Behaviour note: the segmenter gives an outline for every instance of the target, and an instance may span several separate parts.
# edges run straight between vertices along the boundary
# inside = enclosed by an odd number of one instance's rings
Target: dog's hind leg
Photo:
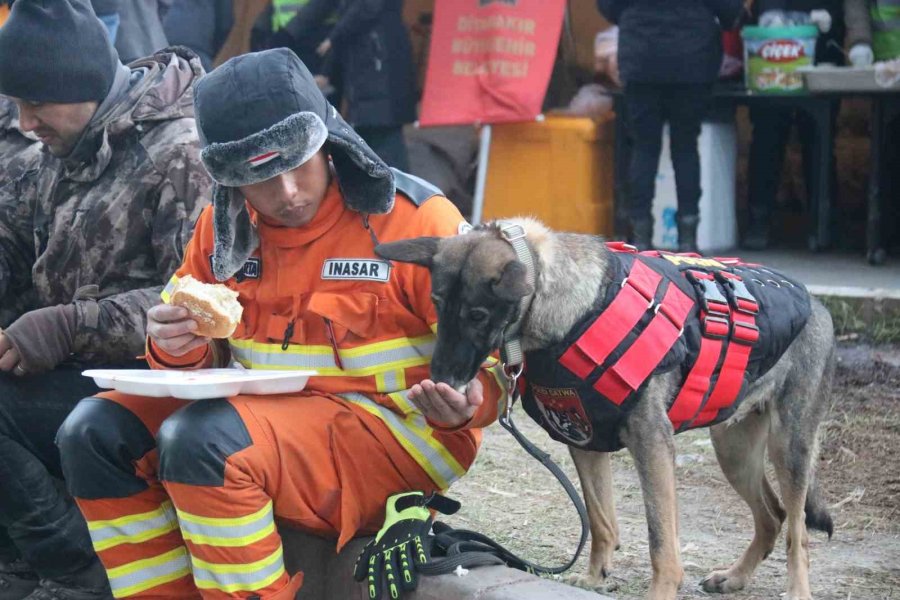
[[[570,446],[569,448],[581,482],[586,506],[589,515],[591,535],[591,549],[588,575],[573,578],[572,583],[601,591],[612,591],[615,587],[604,583],[611,570],[613,554],[619,543],[619,531],[616,517],[612,481],[611,454],[598,452],[581,450]]]
[[[753,540],[742,556],[727,569],[714,571],[701,581],[704,591],[725,593],[743,589],[759,565],[773,549],[785,518],[785,513],[765,474],[765,458],[770,422],[768,411],[760,412],[752,411],[735,424],[724,424],[713,427],[710,431],[718,462],[731,485],[749,506],[753,515],[755,528]]]
[[[815,464],[817,453],[817,430],[828,405],[834,362],[833,328],[830,316],[820,304],[814,302],[810,319],[784,358],[789,358],[790,367],[782,392],[775,397],[771,411],[771,426],[768,444],[769,455],[774,465],[787,518],[787,550],[788,584],[786,600],[810,600],[808,535],[807,526],[824,530],[831,534],[832,522],[817,493],[815,482]]]

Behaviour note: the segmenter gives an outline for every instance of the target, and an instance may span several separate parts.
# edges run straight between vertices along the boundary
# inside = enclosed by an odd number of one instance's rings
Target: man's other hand
[[[441,427],[454,428],[463,425],[470,420],[484,401],[483,387],[480,381],[476,378],[467,385],[464,393],[457,391],[445,383],[436,383],[430,380],[425,380],[411,388],[409,395],[410,400],[423,414],[429,421]]]

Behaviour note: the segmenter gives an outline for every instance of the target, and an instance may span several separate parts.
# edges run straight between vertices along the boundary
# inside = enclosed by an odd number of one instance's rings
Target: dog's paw
[[[737,591],[743,589],[748,582],[748,577],[735,573],[730,570],[714,571],[705,577],[700,583],[703,590],[710,593],[727,593]]]
[[[617,583],[609,578],[595,577],[588,575],[571,575],[565,578],[566,583],[581,588],[593,591],[604,593],[615,591],[618,587]]]

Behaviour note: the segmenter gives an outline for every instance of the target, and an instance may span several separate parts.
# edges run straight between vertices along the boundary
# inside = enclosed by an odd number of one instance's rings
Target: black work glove
[[[366,545],[357,560],[353,576],[357,582],[368,578],[369,599],[376,600],[380,599],[384,582],[387,587],[390,597],[395,600],[400,597],[400,590],[411,591],[417,587],[416,566],[428,563],[430,559],[430,540],[428,535],[433,521],[429,508],[433,508],[445,514],[454,514],[459,508],[459,503],[448,498],[435,494],[426,497],[422,492],[407,492],[394,495],[388,498],[384,525],[373,540]]]

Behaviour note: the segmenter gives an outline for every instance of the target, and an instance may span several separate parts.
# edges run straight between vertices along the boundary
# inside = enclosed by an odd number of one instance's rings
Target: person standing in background
[[[186,46],[198,55],[205,70],[210,71],[213,67],[215,58],[223,46],[234,24],[233,0],[175,0],[162,21],[164,33],[170,44]]]
[[[722,61],[721,28],[732,28],[741,14],[742,0],[597,0],[598,9],[610,21],[619,27],[618,61],[620,76],[624,84],[625,117],[633,147],[629,168],[627,210],[631,233],[628,241],[642,250],[651,248],[653,235],[652,205],[661,150],[663,125],[669,123],[671,156],[675,173],[678,205],[677,223],[679,251],[697,251],[696,236],[699,222],[700,164],[697,144],[702,120],[710,103],[713,83],[717,78]]]
[[[849,49],[848,57],[853,66],[860,67],[870,66],[875,61],[884,61],[900,58],[900,0],[844,0],[844,10],[847,34],[846,45]]]
[[[339,73],[339,86],[347,103],[347,120],[374,151],[392,167],[407,171],[409,162],[407,149],[403,134],[403,125],[416,120],[416,79],[409,35],[402,18],[403,0],[310,0],[283,29],[284,35],[295,43],[313,37],[334,13],[336,3],[338,20],[315,50],[320,57],[332,53],[333,68]]]
[[[169,46],[162,24],[163,18],[174,0],[119,0],[119,15],[120,21],[114,43],[117,51],[122,62],[126,64],[138,59],[149,56]]]
[[[802,147],[804,178],[808,187],[812,180],[811,169],[814,160],[812,144],[818,134],[812,117],[804,111],[792,107],[770,106],[751,106],[749,112],[752,128],[748,173],[749,188],[748,193],[749,221],[740,246],[749,250],[762,250],[768,247],[770,226],[781,181],[786,145],[793,126],[797,126]],[[756,0],[754,7],[754,16],[758,17],[771,10],[810,13],[821,30],[816,46],[815,63],[844,64],[843,38],[844,34],[843,0]],[[831,147],[830,176],[834,182],[835,174],[833,150],[834,138],[823,141]],[[834,100],[832,107],[832,130],[839,111],[840,100]]]

